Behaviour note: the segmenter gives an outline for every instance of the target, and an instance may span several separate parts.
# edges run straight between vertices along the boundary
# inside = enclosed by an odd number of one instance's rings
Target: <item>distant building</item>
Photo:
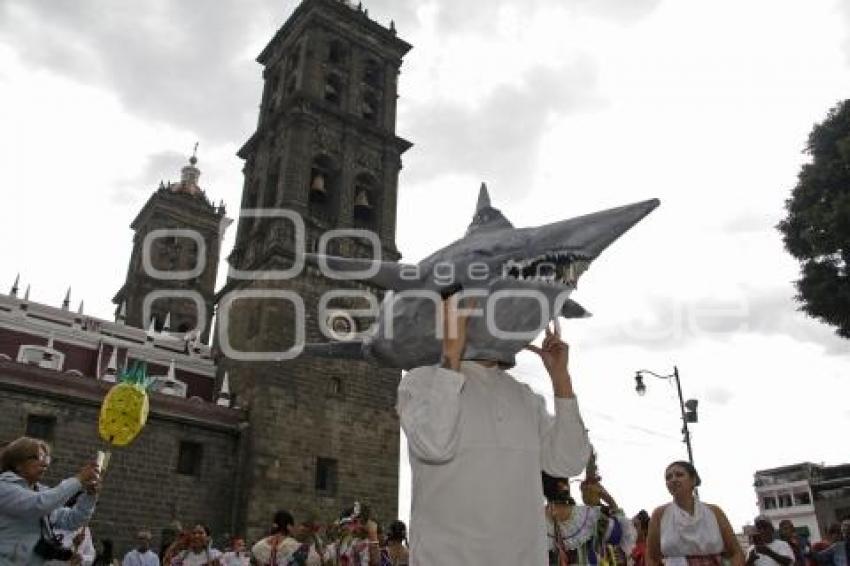
[[[231,504],[239,489],[233,480],[237,474],[245,417],[241,410],[230,408],[225,389],[223,396],[216,385],[216,366],[210,357],[209,347],[178,333],[141,329],[84,315],[81,305],[76,312],[68,308],[70,296],[60,308],[34,302],[15,285],[9,294],[0,294],[0,446],[24,434],[49,441],[53,450],[53,463],[44,482],[51,485],[76,473],[83,463],[94,459],[98,449],[112,451],[98,507],[91,526],[97,538],[112,538],[122,550],[128,548],[139,528],[149,528],[160,542],[174,536],[173,521],[206,520],[217,533],[234,532],[236,526]],[[145,430],[130,446],[113,448],[98,438],[99,407],[121,368],[135,361],[147,363],[148,375],[157,377],[150,398],[150,412]]]
[[[806,462],[756,472],[754,485],[758,501],[759,512],[772,520],[775,526],[784,518],[792,521],[800,534],[807,534],[811,541],[821,540],[829,524],[850,518],[850,464],[831,466]]]

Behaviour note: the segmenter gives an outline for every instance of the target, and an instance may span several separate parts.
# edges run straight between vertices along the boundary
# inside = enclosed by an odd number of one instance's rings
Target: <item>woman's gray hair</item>
[[[47,455],[51,454],[49,446],[45,441],[38,439],[24,436],[12,441],[3,448],[0,458],[0,472],[17,471],[17,468],[28,460],[40,457],[38,452],[42,451]]]

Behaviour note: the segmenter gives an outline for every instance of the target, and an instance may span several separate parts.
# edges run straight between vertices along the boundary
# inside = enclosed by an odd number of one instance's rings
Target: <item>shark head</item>
[[[383,365],[406,368],[437,363],[441,355],[440,298],[459,291],[471,297],[480,311],[469,319],[465,358],[495,361],[512,367],[517,353],[540,333],[550,320],[560,315],[571,318],[589,316],[586,310],[569,298],[582,275],[602,251],[659,205],[657,198],[535,227],[515,228],[502,212],[492,206],[486,185],[482,184],[473,218],[463,237],[436,251],[416,265],[343,258],[322,258],[336,269],[372,270],[365,280],[391,291],[382,303],[372,337],[362,347],[364,355]]]

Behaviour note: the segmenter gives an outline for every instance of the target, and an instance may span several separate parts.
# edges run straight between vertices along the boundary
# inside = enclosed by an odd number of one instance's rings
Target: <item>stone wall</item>
[[[223,361],[239,404],[248,411],[250,425],[249,458],[245,471],[245,489],[240,511],[249,537],[256,536],[267,527],[276,508],[288,508],[298,517],[310,512],[322,520],[337,518],[342,509],[358,501],[371,506],[382,524],[396,518],[398,502],[399,422],[395,409],[396,392],[401,372],[377,367],[365,362],[301,357],[292,360],[266,363]],[[290,306],[269,300],[262,308],[258,332],[250,333],[235,312],[231,335],[245,350],[280,351],[290,348],[294,323]],[[307,342],[318,341],[316,305],[322,292],[338,287],[309,268],[300,278],[278,282],[277,286],[296,292],[306,304]],[[318,458],[336,461],[336,488],[332,490],[317,489],[316,480]],[[240,336],[253,335],[253,339],[237,340]]]
[[[239,428],[234,422],[218,423],[192,416],[191,410],[182,418],[154,408],[142,433],[131,445],[123,448],[111,447],[112,457],[91,527],[95,540],[112,537],[120,553],[129,549],[139,528],[151,529],[158,550],[161,531],[176,519],[184,524],[202,521],[208,523],[216,534],[233,533],[234,526],[232,508],[237,471],[239,443]],[[99,400],[87,390],[74,393],[52,384],[53,393],[34,389],[29,392],[14,379],[0,372],[0,438],[3,444],[25,434],[29,415],[55,418],[52,436],[53,462],[43,482],[51,486],[76,473],[82,463],[95,457],[97,450],[106,449],[97,432]],[[183,475],[176,470],[180,443],[186,441],[201,444],[202,450],[198,475]],[[155,399],[152,404],[188,404],[193,402],[175,399]],[[198,410],[218,412],[227,410],[212,406]],[[88,389],[101,384],[86,378]],[[43,376],[34,374],[34,379],[43,380]],[[46,370],[32,369],[39,374]]]

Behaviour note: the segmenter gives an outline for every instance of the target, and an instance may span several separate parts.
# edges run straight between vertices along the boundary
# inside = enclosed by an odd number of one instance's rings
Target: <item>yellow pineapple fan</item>
[[[104,399],[101,407],[99,419],[99,433],[104,441],[117,446],[125,446],[132,442],[144,427],[149,413],[149,403],[147,391],[153,380],[146,376],[146,364],[142,362],[135,362],[130,368],[123,371],[119,378],[119,383],[111,388]]]

